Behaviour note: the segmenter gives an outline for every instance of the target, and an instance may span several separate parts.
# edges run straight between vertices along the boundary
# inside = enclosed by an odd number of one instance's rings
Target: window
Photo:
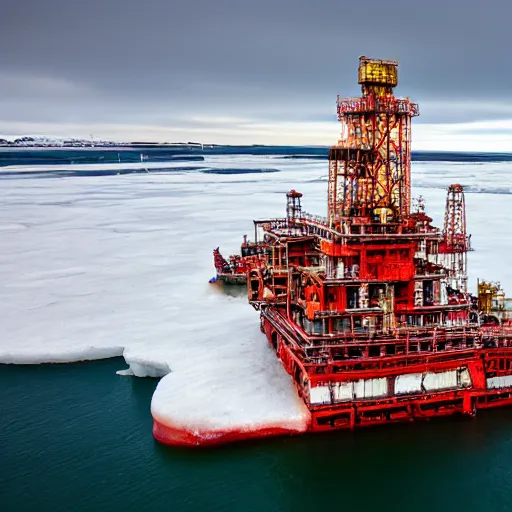
[[[304,318],[304,329],[307,334],[314,335],[321,335],[325,333],[324,324],[324,320],[320,320],[310,321],[306,318]]]
[[[354,309],[358,307],[358,303],[359,287],[350,286],[346,288],[347,298],[347,309]]]
[[[334,320],[334,328],[335,332],[342,333],[347,333],[351,332],[351,325],[350,318],[338,318]]]
[[[391,344],[390,345],[386,345],[386,355],[395,355],[395,345]]]
[[[369,349],[369,357],[379,357],[380,355],[381,347],[379,346],[370,346]]]

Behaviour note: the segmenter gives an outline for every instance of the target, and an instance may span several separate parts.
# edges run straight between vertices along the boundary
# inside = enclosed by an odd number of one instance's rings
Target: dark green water
[[[252,510],[277,511],[327,510],[338,511],[410,511],[457,510],[472,511],[512,511],[512,409],[480,412],[477,420],[451,420],[412,425],[399,425],[351,433],[279,438],[206,450],[175,449],[157,444],[152,437],[149,407],[156,380],[116,376],[115,371],[126,366],[120,359],[68,365],[14,366],[0,365],[0,511],[137,511],[142,510],[197,511]]]

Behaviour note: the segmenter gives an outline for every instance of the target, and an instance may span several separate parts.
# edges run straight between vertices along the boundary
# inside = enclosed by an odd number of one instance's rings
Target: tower
[[[301,202],[302,193],[298,192],[294,190],[287,193],[287,205],[286,209],[287,219],[289,227],[294,227],[296,220],[300,219],[302,213]]]
[[[466,230],[466,220],[465,201],[463,187],[459,184],[454,184],[449,186],[447,195],[445,213],[443,232],[443,239],[439,246],[439,254],[444,256],[444,263],[449,273],[450,282],[451,287],[467,292],[467,253],[470,249],[470,240]]]
[[[338,96],[337,105],[338,118],[341,123],[341,134],[337,144],[330,148],[329,158],[328,221],[331,227],[351,230],[353,225],[368,226],[365,230],[382,232],[384,224],[386,232],[392,232],[410,213],[410,137],[411,117],[419,115],[418,106],[407,99],[396,99],[392,91],[398,82],[397,62],[360,57],[358,79],[362,92],[361,97],[342,99]],[[346,222],[350,216],[352,222]]]

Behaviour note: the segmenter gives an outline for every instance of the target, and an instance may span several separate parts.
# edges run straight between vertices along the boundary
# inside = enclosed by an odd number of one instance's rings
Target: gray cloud
[[[234,117],[264,121],[323,121],[335,119],[335,95],[351,96],[360,93],[356,82],[358,55],[400,59],[400,84],[397,92],[419,101],[423,122],[437,123],[512,118],[512,100],[510,88],[512,69],[509,63],[511,4],[506,0],[468,0],[417,2],[410,0],[347,2],[338,0],[296,1],[193,0],[179,3],[174,0],[90,0],[83,2],[56,0],[4,0],[0,29],[0,115],[2,123],[17,121],[40,123],[118,123],[192,126],[192,117]]]

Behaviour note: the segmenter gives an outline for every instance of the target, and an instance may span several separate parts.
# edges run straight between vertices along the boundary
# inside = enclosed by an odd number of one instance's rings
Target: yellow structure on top
[[[367,94],[371,91],[377,96],[383,96],[384,94],[391,93],[393,88],[397,86],[398,82],[398,61],[373,59],[362,56],[360,59],[358,74],[358,83],[362,85],[363,94]]]

